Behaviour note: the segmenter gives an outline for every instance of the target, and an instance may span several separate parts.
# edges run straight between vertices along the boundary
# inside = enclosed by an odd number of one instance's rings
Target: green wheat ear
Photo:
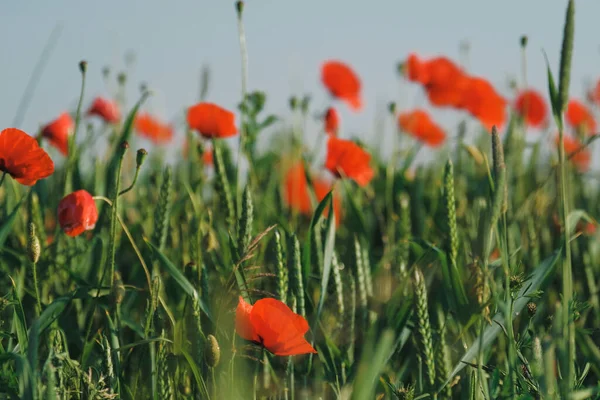
[[[289,289],[288,286],[288,270],[285,262],[285,258],[282,245],[281,238],[281,234],[279,230],[275,230],[275,246],[276,258],[277,280],[277,294],[280,301],[287,304],[287,297]]]
[[[172,173],[171,169],[168,165],[163,172],[158,204],[154,216],[154,227],[152,241],[157,245],[159,250],[163,251],[166,243],[171,205],[170,207],[172,192]]]
[[[292,294],[296,300],[300,315],[306,316],[304,287],[303,280],[301,262],[300,244],[296,235],[293,233],[289,235],[288,247],[290,254],[288,257],[289,269],[292,273],[291,276],[292,278],[290,282],[291,284],[290,288]]]
[[[341,276],[341,272],[340,272],[343,267],[340,263],[336,252],[334,252],[332,259],[332,271],[334,279],[336,293],[336,297],[338,309],[338,314],[343,317],[345,310],[343,290],[343,285]]]
[[[243,193],[242,210],[238,225],[238,252],[240,256],[244,255],[251,240],[253,219],[253,215],[254,213],[252,197],[249,185],[246,186]]]
[[[231,228],[234,229],[235,211],[231,190],[223,157],[222,145],[219,140],[213,140],[213,159],[215,170],[215,190],[219,198],[221,207],[225,213],[227,225]]]
[[[405,191],[399,195],[400,214],[399,233],[399,241],[397,246],[399,253],[399,260],[400,278],[403,279],[406,277],[409,263],[410,255],[411,224],[410,213],[410,196]]]
[[[420,343],[419,349],[421,357],[425,364],[428,381],[429,386],[433,388],[435,384],[436,375],[435,362],[435,356],[432,338],[432,332],[429,315],[428,308],[427,290],[426,286],[425,279],[420,269],[416,266],[414,274],[414,286],[416,302],[415,301],[416,311],[416,321],[417,331],[419,335]]]
[[[168,349],[169,344],[164,341],[160,341],[158,347],[157,367],[158,373],[158,394],[159,398],[169,400],[173,398],[173,384],[168,363],[168,356],[169,352]],[[163,331],[160,338],[165,338],[165,332]]]

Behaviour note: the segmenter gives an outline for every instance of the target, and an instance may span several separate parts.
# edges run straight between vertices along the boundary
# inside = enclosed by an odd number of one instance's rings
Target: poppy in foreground
[[[424,110],[417,109],[409,112],[401,113],[398,118],[398,123],[400,128],[428,146],[437,147],[441,145],[444,141],[446,136],[444,130],[436,124]]]
[[[190,128],[197,131],[206,138],[225,138],[235,136],[238,131],[235,125],[235,115],[231,112],[215,104],[206,102],[201,102],[189,108],[187,114],[187,121]]]
[[[591,160],[591,153],[587,148],[583,148],[582,144],[577,140],[569,136],[564,135],[563,141],[564,143],[565,155],[577,168],[581,172],[586,172],[589,168]],[[558,133],[555,138],[555,142],[558,147],[559,142],[560,144]]]
[[[58,220],[61,227],[68,236],[74,237],[79,235],[85,231],[93,229],[98,219],[98,211],[94,200],[90,193],[84,190],[78,190],[64,197],[60,202],[58,206]]]
[[[514,107],[517,114],[523,118],[526,125],[535,128],[543,127],[545,125],[548,113],[548,108],[542,95],[535,90],[529,89],[519,93],[515,101]]]
[[[121,118],[121,114],[119,109],[116,103],[110,100],[108,100],[102,97],[96,97],[87,112],[87,115],[92,116],[97,116],[104,120],[104,122],[112,124],[119,122]]]
[[[590,110],[584,104],[577,100],[572,99],[568,103],[566,111],[566,120],[569,125],[575,129],[582,129],[585,133],[589,134],[593,134],[596,129],[596,122]]]
[[[266,298],[259,300],[253,305],[249,304],[240,296],[236,312],[236,331],[242,338],[261,345],[273,354],[280,356],[290,356],[317,352],[304,337],[310,328],[305,318],[295,313],[284,303],[273,298]]]
[[[346,102],[354,111],[358,111],[362,108],[361,89],[361,82],[358,76],[349,66],[342,62],[338,61],[325,61],[321,68],[321,79],[323,84],[332,96]]]
[[[324,122],[324,129],[327,134],[337,135],[339,129],[340,119],[339,115],[336,109],[330,106],[325,113]]]
[[[174,134],[172,126],[163,123],[150,115],[146,113],[137,114],[135,121],[135,128],[138,134],[149,139],[155,143],[158,144],[170,141],[173,137]]]
[[[355,181],[361,186],[366,186],[374,176],[374,171],[370,165],[371,155],[351,140],[340,139],[330,134],[327,149],[327,154],[325,164],[325,168],[337,177],[342,177],[342,174]]]
[[[36,139],[30,136],[25,132],[15,128],[8,128],[0,131],[0,171],[9,174],[19,183],[28,186],[34,185],[38,180],[50,176],[54,171],[54,163],[46,152],[39,145]]]
[[[48,140],[50,144],[59,150],[65,157],[68,153],[68,142],[69,136],[74,132],[75,124],[72,118],[68,113],[64,112],[57,118],[42,128],[42,136]]]
[[[284,180],[284,198],[287,205],[300,213],[310,217],[314,211],[310,201],[309,190],[304,168],[302,162],[298,162],[287,171]],[[311,177],[316,199],[320,203],[332,188],[331,183],[319,177]],[[333,202],[334,212],[336,224],[339,225],[341,218],[341,200],[338,194],[334,191]],[[326,209],[324,215],[329,216],[329,210]]]

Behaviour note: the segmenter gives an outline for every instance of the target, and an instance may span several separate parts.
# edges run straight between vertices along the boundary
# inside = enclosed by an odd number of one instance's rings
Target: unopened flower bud
[[[394,102],[390,102],[388,105],[388,109],[390,113],[390,114],[395,115],[396,109],[396,103]]]
[[[85,73],[87,69],[87,61],[83,60],[79,62],[79,68],[82,74],[86,74]]]
[[[528,41],[528,37],[526,35],[522,35],[524,36],[521,36],[520,41],[521,47],[525,48],[527,45]]]
[[[120,72],[117,77],[117,81],[119,85],[124,86],[126,82],[127,76],[125,72]]]
[[[295,96],[291,96],[293,97],[290,97],[289,102],[290,109],[293,111],[297,108],[298,104],[298,101],[296,97]]]
[[[244,2],[242,1],[237,1],[235,5],[238,16],[239,17],[241,17],[242,14],[244,9]]]
[[[142,148],[137,151],[136,160],[136,167],[139,168],[142,166],[148,154],[148,152],[144,149]]]

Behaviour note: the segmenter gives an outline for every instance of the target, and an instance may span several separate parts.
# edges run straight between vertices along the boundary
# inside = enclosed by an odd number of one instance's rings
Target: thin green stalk
[[[573,319],[571,318],[570,307],[573,296],[573,283],[571,253],[571,248],[568,225],[569,208],[567,186],[567,168],[565,156],[564,139],[563,113],[568,102],[571,64],[574,36],[574,0],[569,0],[566,14],[561,52],[558,98],[553,100],[558,104],[559,136],[559,161],[560,169],[559,182],[562,213],[563,237],[563,245],[565,249],[565,257],[562,270],[563,290],[562,297],[563,311],[562,315],[563,335],[567,342],[567,351],[563,357],[563,379],[560,384],[562,397],[567,398],[574,382],[575,374],[575,333]]]
[[[2,176],[0,178],[0,187],[1,187],[4,181],[7,174],[7,172],[5,171],[3,171]]]
[[[81,118],[81,111],[84,97],[87,65],[87,61],[80,61],[79,66],[82,80],[80,93],[75,119],[75,124],[73,134],[68,137],[68,156],[66,164],[64,194],[66,195],[72,191],[72,173],[74,165],[77,163],[77,154],[76,137],[79,129]]]
[[[124,155],[129,146],[127,142],[123,142],[117,151],[119,152],[117,171],[115,179],[114,199],[111,199],[112,203],[111,213],[109,247],[109,256],[107,260],[108,271],[110,271],[109,279],[111,288],[114,282],[114,276],[116,260],[116,244],[118,213],[118,196],[121,180],[121,172]],[[103,276],[107,271],[106,267]]]
[[[248,57],[245,33],[243,21],[243,12],[245,4],[242,0],[236,2],[237,21],[239,38],[241,61],[241,81],[242,103],[246,102],[247,93],[248,71]],[[239,209],[241,205],[241,199],[239,195],[239,191],[241,167],[241,160],[244,149],[246,137],[245,126],[245,112],[243,109],[241,112],[240,135],[238,151],[237,155],[235,197],[236,195],[236,209]],[[249,168],[251,167],[251,163],[249,161]]]

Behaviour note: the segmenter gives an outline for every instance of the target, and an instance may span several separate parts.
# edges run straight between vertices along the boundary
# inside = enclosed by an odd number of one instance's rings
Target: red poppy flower
[[[312,216],[313,208],[311,204],[308,188],[308,184],[302,162],[296,162],[287,172],[284,179],[284,199],[288,206],[307,216]],[[328,181],[318,177],[312,177],[312,183],[317,201],[320,203],[331,190],[332,186]],[[334,192],[333,202],[336,224],[339,225],[341,218],[341,200],[338,194]],[[324,215],[329,216],[329,210],[327,208]]]
[[[444,141],[446,136],[444,130],[436,124],[424,110],[418,109],[409,112],[401,113],[398,118],[399,127],[404,131],[410,134],[427,145],[433,147],[439,147]]]
[[[325,132],[333,135],[337,135],[338,129],[339,129],[340,119],[339,115],[336,109],[332,107],[329,107],[326,112],[324,120],[324,128]]]
[[[545,124],[548,113],[548,109],[545,101],[542,95],[535,90],[529,89],[519,93],[515,101],[514,107],[516,112],[524,119],[526,125],[532,127],[537,128],[541,127]]]
[[[304,337],[309,328],[308,322],[301,316],[295,313],[286,305],[282,302],[273,298],[266,298],[259,300],[253,305],[249,304],[240,295],[236,313],[236,331],[242,338],[261,345],[273,354],[280,356],[290,356],[317,352]]]
[[[87,115],[93,115],[97,116],[101,118],[107,123],[117,123],[121,118],[121,114],[119,109],[116,103],[101,97],[97,97],[93,102],[87,112]]]
[[[505,110],[506,104],[506,100],[496,92],[492,85],[485,79],[477,77],[470,77],[467,87],[464,93],[463,104],[463,108],[476,118],[489,130],[494,126],[501,128],[504,124],[506,116]]]
[[[84,190],[78,190],[64,197],[60,202],[58,206],[58,220],[61,227],[68,236],[74,237],[79,235],[85,231],[93,229],[98,219],[98,211],[94,200],[88,192]]]
[[[38,180],[50,176],[54,171],[54,164],[49,156],[38,144],[37,140],[30,136],[25,132],[15,128],[8,128],[0,131],[0,171],[10,175],[21,184],[28,186],[34,185]]]
[[[371,155],[355,143],[349,140],[340,139],[334,136],[330,135],[328,143],[326,160],[325,164],[325,168],[339,178],[342,174],[354,180],[361,186],[366,186],[374,176],[374,171],[369,164],[370,164]]]
[[[50,144],[59,150],[62,154],[66,156],[68,152],[68,138],[73,133],[75,126],[74,121],[68,113],[64,112],[57,118],[42,128],[42,136],[48,140]]]
[[[578,169],[582,172],[586,172],[589,168],[591,160],[591,155],[590,151],[586,148],[582,150],[582,144],[577,140],[569,136],[564,135],[564,144],[565,154]],[[556,146],[560,143],[558,134],[557,133],[555,140]]]
[[[170,141],[174,134],[172,126],[163,123],[146,113],[137,114],[135,121],[135,128],[138,134],[149,139],[158,144]]]
[[[206,138],[224,138],[233,136],[237,134],[237,129],[235,125],[235,115],[231,112],[213,103],[202,102],[190,107],[187,114],[187,121],[190,128],[197,131]]]
[[[346,102],[354,111],[358,111],[362,108],[361,89],[361,82],[358,76],[349,66],[342,62],[338,61],[325,61],[321,68],[321,79],[323,84],[332,96]]]
[[[430,60],[422,61],[414,54],[410,54],[405,64],[405,74],[409,80],[422,84],[431,103],[436,106],[441,107],[447,106],[454,107],[460,107],[462,104],[463,95],[468,83],[468,78],[462,69],[451,60],[445,57],[436,57]]]
[[[575,129],[583,129],[586,133],[593,134],[596,130],[596,122],[590,110],[584,104],[577,100],[573,99],[568,102],[566,113],[566,120],[569,125]]]

